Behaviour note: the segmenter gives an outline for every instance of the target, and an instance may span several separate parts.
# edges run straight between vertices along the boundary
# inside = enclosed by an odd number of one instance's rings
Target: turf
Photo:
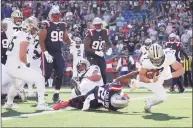
[[[186,92],[182,94],[174,93],[173,94],[169,93],[168,100],[165,102],[157,106],[152,109],[152,113],[144,113],[144,103],[146,98],[152,94],[151,92],[146,89],[139,89],[134,92],[129,92],[128,88],[123,90],[128,93],[131,100],[128,107],[117,112],[110,112],[103,109],[91,110],[86,112],[79,110],[64,110],[38,115],[42,112],[35,112],[35,107],[36,101],[29,100],[26,102],[18,104],[19,109],[15,110],[8,110],[2,109],[2,127],[192,127],[192,89],[186,89]],[[70,89],[66,89],[68,88],[62,90],[61,96],[63,100],[67,100],[71,96]],[[48,89],[48,95],[45,100],[50,104],[52,104],[52,99],[53,89]],[[36,113],[38,114],[33,116],[29,116],[26,114],[32,115],[31,114]],[[9,119],[7,117],[15,117]]]

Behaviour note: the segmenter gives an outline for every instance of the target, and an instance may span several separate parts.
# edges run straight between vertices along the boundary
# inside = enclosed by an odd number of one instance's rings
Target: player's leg
[[[98,59],[99,61],[98,65],[100,69],[103,80],[103,83],[106,84],[106,62],[105,58],[102,58]]]
[[[178,76],[180,77],[176,78],[178,87],[179,93],[183,93],[185,90],[182,84],[182,76]]]
[[[45,110],[49,109],[47,105],[47,103],[46,105],[44,100],[45,86],[45,80],[43,76],[34,70],[30,68],[23,66],[18,66],[18,68],[13,67],[13,69],[10,65],[9,67],[9,71],[8,71],[10,75],[18,79],[26,81],[35,82],[36,86],[37,86],[38,98],[38,104],[36,109],[39,110]]]
[[[6,66],[3,64],[1,64],[2,70],[2,86],[6,86],[6,85],[10,84],[11,80],[12,80],[8,73],[7,74]]]
[[[56,84],[55,88],[55,92],[53,96],[53,101],[58,101],[59,99],[59,94],[62,83],[63,74],[63,70],[65,65],[64,64],[64,60],[61,54],[56,54],[54,57],[55,62],[54,60],[53,64],[56,75],[56,77],[55,86]]]
[[[89,61],[90,65],[98,65],[97,59],[98,60],[96,57],[91,56],[87,56],[87,60]]]
[[[167,95],[166,91],[163,86],[162,83],[158,82],[154,83],[155,84],[151,83],[153,84],[150,83],[147,87],[149,88],[148,89],[152,90],[153,94],[153,96],[149,98],[146,102],[145,109],[145,111],[150,112],[151,108],[152,107],[159,104],[163,102],[167,99]]]

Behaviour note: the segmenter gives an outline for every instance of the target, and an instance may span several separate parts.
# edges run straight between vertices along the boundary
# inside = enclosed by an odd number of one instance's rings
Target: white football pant
[[[23,86],[24,84],[21,85],[22,81],[36,82],[35,83],[37,87],[38,97],[38,104],[46,103],[44,102],[45,84],[45,80],[43,76],[41,74],[34,70],[23,65],[21,61],[17,58],[13,57],[9,57],[7,60],[6,67],[7,65],[7,71],[10,76],[13,77],[13,84],[9,91],[8,95],[8,99],[7,103],[9,104],[13,103],[13,98],[15,95],[14,91],[15,92],[17,92],[18,89],[23,88],[20,86]]]
[[[12,78],[10,76],[7,72],[6,67],[4,64],[1,64],[2,70],[2,89],[1,93],[3,94],[7,94],[9,90],[9,89],[11,86],[11,82]]]

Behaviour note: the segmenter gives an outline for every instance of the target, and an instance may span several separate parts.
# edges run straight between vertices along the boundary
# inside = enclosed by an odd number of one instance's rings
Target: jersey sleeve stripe
[[[87,30],[90,32],[91,36],[93,36],[92,30],[90,29]]]
[[[46,21],[42,21],[42,23],[46,23],[48,26],[49,27],[50,26],[49,22],[45,20]]]
[[[114,90],[118,91],[122,90],[122,89],[121,85],[120,87],[111,87],[110,90]]]
[[[107,35],[111,34],[110,33],[109,29],[105,29],[107,30]]]

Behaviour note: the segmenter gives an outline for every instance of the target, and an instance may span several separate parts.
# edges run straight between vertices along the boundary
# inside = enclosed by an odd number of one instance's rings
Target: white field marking
[[[188,99],[192,99],[192,97],[180,97],[183,98]]]
[[[67,107],[66,109],[55,111],[46,111],[38,113],[26,114],[22,114],[18,116],[4,117],[2,117],[2,120],[8,120],[22,118],[26,118],[31,116],[35,116],[47,114],[58,112],[61,112],[65,110],[66,111],[67,110],[71,110],[76,108]],[[132,101],[137,100],[141,100],[149,98],[149,95],[148,97],[144,97],[134,98],[129,99]]]

